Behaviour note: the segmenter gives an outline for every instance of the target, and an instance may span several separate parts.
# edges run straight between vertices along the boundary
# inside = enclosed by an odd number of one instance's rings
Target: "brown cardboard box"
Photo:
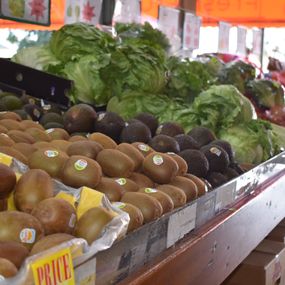
[[[285,227],[285,219],[283,219],[278,225],[278,226],[282,226]]]
[[[275,241],[282,242],[285,244],[285,226],[279,226],[279,225],[273,229],[266,238],[267,239]]]
[[[285,247],[283,243],[269,240],[263,240],[258,246],[238,267],[225,281],[222,285],[285,285]]]

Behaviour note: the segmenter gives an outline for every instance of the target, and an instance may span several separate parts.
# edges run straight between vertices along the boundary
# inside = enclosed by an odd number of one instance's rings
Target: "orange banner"
[[[179,5],[179,0],[142,0],[141,3],[142,13],[151,17],[156,18],[158,17],[159,5],[167,6],[172,7],[178,7]]]

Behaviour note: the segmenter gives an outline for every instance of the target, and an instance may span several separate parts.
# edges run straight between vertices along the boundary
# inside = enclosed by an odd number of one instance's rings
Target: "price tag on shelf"
[[[65,24],[69,24],[77,22],[83,22],[95,25],[97,25],[99,22],[100,17],[101,13],[102,4],[102,0],[66,0],[65,11]]]
[[[138,0],[117,0],[116,3],[113,19],[114,22],[128,23],[132,23],[135,22],[140,23],[140,17],[141,13],[140,8],[140,1]]]
[[[183,49],[190,50],[198,49],[199,47],[200,34],[201,22],[201,18],[195,15],[190,13],[186,13],[185,16],[183,31]]]
[[[93,258],[85,262],[79,266],[75,268],[75,277],[76,285],[94,285],[96,282],[96,259],[94,256]]]
[[[246,45],[247,29],[244,27],[241,26],[237,27],[237,53],[241,55],[246,55]]]
[[[50,9],[51,1],[49,0],[1,0],[0,14],[0,18],[2,18],[21,22],[41,25],[48,26],[50,25]]]
[[[229,51],[229,46],[230,34],[231,24],[224,22],[219,22],[219,33],[218,48],[218,52],[223,53],[228,53]]]
[[[223,209],[225,208],[234,202],[235,198],[236,183],[234,180],[234,182],[227,184],[216,190],[217,192],[216,200],[215,211],[218,212]]]
[[[197,202],[196,202],[175,213],[170,216],[168,224],[167,239],[167,248],[171,247],[173,245],[178,241],[181,239],[192,230],[195,228],[196,214],[197,206]]]
[[[159,29],[168,36],[169,39],[172,39],[174,36],[179,34],[179,19],[180,11],[176,9],[170,7],[160,6],[159,11]]]
[[[253,48],[252,52],[257,55],[260,55],[261,54],[262,42],[262,33],[261,29],[254,29],[252,30],[253,36],[253,45],[252,43]]]

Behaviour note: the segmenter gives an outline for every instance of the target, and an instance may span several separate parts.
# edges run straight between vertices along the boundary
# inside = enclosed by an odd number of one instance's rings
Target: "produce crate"
[[[168,248],[172,247],[187,234],[194,237],[197,230],[216,216],[232,208],[237,203],[244,198],[249,195],[253,196],[257,194],[260,188],[264,187],[275,178],[285,174],[285,151],[277,156],[256,167],[248,172],[192,202],[174,211],[151,223],[145,225],[116,243],[109,249],[98,254],[97,259],[97,266],[96,270],[97,278],[96,284],[114,284],[122,280],[145,264],[150,262]],[[276,217],[281,219],[284,217]]]

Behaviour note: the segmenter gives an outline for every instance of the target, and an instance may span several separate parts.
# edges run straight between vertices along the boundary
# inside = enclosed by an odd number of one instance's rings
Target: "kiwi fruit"
[[[136,123],[129,124],[124,127],[121,133],[120,137],[120,141],[123,142],[129,143],[138,142],[148,143],[151,138],[151,132],[150,130],[144,123],[140,122],[134,122]]]
[[[140,193],[144,193],[156,199],[161,205],[163,210],[163,214],[164,214],[173,210],[174,206],[174,204],[172,200],[169,196],[169,195],[159,190],[152,188],[140,188],[139,191]]]
[[[54,193],[53,182],[50,176],[44,171],[40,169],[31,169],[22,175],[19,180],[15,188],[14,199],[15,204],[17,209],[23,212],[30,213],[36,205],[37,205],[43,200],[53,197]]]
[[[32,104],[28,103],[30,104],[25,104],[22,109],[31,117],[33,121],[39,121],[43,113],[42,108],[34,104]]]
[[[57,128],[55,129],[64,129],[64,126],[62,124],[55,122],[50,122],[48,123],[43,126],[45,130],[53,129]]]
[[[13,241],[8,241],[4,242],[0,242],[0,258],[4,258],[9,260],[11,262],[19,269],[26,258],[28,257],[29,253],[28,249],[21,244],[17,242]]]
[[[116,178],[114,179],[116,183],[117,183],[123,188],[124,192],[135,192],[139,190],[139,187],[135,182],[128,178]]]
[[[29,134],[22,131],[16,130],[11,130],[6,134],[16,143],[25,143],[32,144],[36,142],[34,138]]]
[[[95,125],[95,131],[106,135],[113,139],[115,141],[119,141],[119,139],[121,132],[125,125],[125,123],[121,116],[115,113],[111,112],[102,112],[98,114],[97,122],[96,120]]]
[[[56,233],[44,237],[36,243],[34,245],[30,253],[31,256],[39,253],[49,249],[53,247],[57,246],[65,242],[67,242],[75,238],[75,237],[69,234],[63,233]]]
[[[233,166],[236,172],[237,171],[238,173],[242,173],[241,174],[250,170],[254,168],[255,166],[254,164],[248,163],[241,163],[243,164]]]
[[[13,241],[18,242],[25,246],[29,251],[36,242],[41,239],[44,235],[44,229],[39,220],[33,216],[29,214],[23,212],[15,211],[4,211],[0,213],[0,242]]]
[[[0,98],[0,110],[5,111],[10,111],[18,109],[21,109],[22,105],[23,105],[22,102],[17,96],[13,95],[10,95]]]
[[[134,170],[134,165],[133,160],[123,153],[118,150],[112,149],[103,149],[97,156],[97,161],[100,165],[104,174],[111,177],[129,177]]]
[[[220,186],[226,183],[227,181],[227,180],[226,176],[221,173],[215,172],[211,172],[206,178],[209,182],[213,188],[219,187]]]
[[[172,137],[162,134],[158,135],[157,135],[154,137],[149,141],[149,145],[156,151],[165,153],[166,152],[171,152],[178,153],[180,150],[178,142]]]
[[[64,140],[54,140],[49,143],[52,147],[53,147],[66,153],[68,148],[71,144],[71,142]]]
[[[62,169],[61,179],[63,183],[67,185],[75,188],[79,188],[83,186],[86,186],[94,189],[99,183],[101,179],[102,175],[102,171],[100,165],[95,161],[87,157],[78,155],[73,155],[67,160]]]
[[[101,192],[104,193],[111,202],[117,201],[121,201],[120,200],[125,190],[118,182],[111,178],[103,177],[102,176],[100,183],[96,186],[96,190]]]
[[[154,151],[149,145],[139,142],[135,142],[131,144],[135,147],[137,148],[135,149],[138,149],[143,155],[145,157],[152,152],[154,152]]]
[[[140,114],[136,115],[134,119],[138,120],[147,125],[151,132],[151,135],[154,136],[156,131],[158,127],[158,119],[153,115],[149,113],[138,113]]]
[[[9,167],[1,163],[0,164],[0,199],[3,199],[7,198],[14,188],[16,184],[17,180],[16,181],[16,176],[13,170]]]
[[[82,132],[87,132],[85,133],[92,132],[94,129],[94,124],[97,118],[97,114],[95,110],[90,106],[82,103],[83,104],[78,104],[73,106],[64,114],[63,119],[64,127],[69,133]]]
[[[7,134],[1,133],[0,134],[0,146],[13,146],[15,143]]]
[[[7,259],[4,258],[0,258],[0,276],[4,278],[4,281],[6,278],[10,278],[14,276],[18,273],[18,269],[16,267],[12,262]],[[1,277],[0,282],[2,279]]]
[[[28,161],[27,157],[22,154],[22,153],[17,150],[7,146],[0,146],[0,153],[3,153],[14,158],[27,165]]]
[[[61,173],[61,170],[66,161],[67,161],[68,157],[65,153],[59,150],[54,149],[50,148],[52,149],[40,149],[35,152],[29,157],[28,166],[32,169],[41,169],[47,172],[51,177],[55,178],[59,178]]]
[[[43,141],[39,141],[33,144],[33,146],[38,150],[42,149],[49,150],[47,149],[52,149],[54,148],[52,143]],[[58,150],[57,147],[56,150]]]
[[[113,205],[112,206],[125,212],[129,214],[130,220],[128,226],[127,233],[131,232],[140,227],[143,225],[144,218],[142,213],[140,209],[137,207],[128,203],[116,202],[111,204]]]
[[[52,129],[47,129],[46,132],[49,136],[51,139],[52,140],[68,140],[70,137],[68,133],[64,129],[60,128],[50,128]]]
[[[150,154],[144,159],[143,166],[143,173],[148,176],[151,180],[159,184],[167,184],[175,178],[178,172],[178,165],[174,159],[173,159],[168,155],[162,153],[156,152],[154,152]]]
[[[6,129],[11,130],[22,130],[22,128],[20,122],[16,121],[12,119],[3,119],[1,120],[0,121],[0,125],[5,127]]]
[[[20,122],[20,125],[23,130],[25,130],[31,128],[37,128],[44,131],[44,128],[38,123],[31,120],[24,120]]]
[[[49,198],[42,201],[35,206],[32,211],[31,214],[39,220],[43,226],[45,234],[49,235],[57,233],[61,233],[72,234],[77,220],[76,212],[74,208],[70,203],[63,199],[57,198]]]
[[[219,146],[224,149],[227,153],[229,157],[230,162],[233,162],[234,160],[234,152],[230,143],[226,141],[218,139],[215,140],[210,143],[211,145],[215,145]]]
[[[181,189],[175,186],[167,184],[163,184],[165,185],[158,185],[156,189],[168,195],[172,200],[175,209],[182,206],[185,205],[187,201],[187,197],[184,191]]]
[[[217,145],[209,145],[202,147],[201,150],[205,155],[209,163],[209,171],[214,172],[223,172],[229,166],[230,162],[229,157],[226,151],[221,147]]]
[[[178,143],[181,151],[188,149],[194,149],[198,150],[200,148],[198,143],[195,140],[195,139],[188,135],[184,134],[178,134],[180,135],[176,135],[174,138]]]
[[[186,176],[185,177],[191,180],[196,184],[198,191],[198,197],[199,197],[207,193],[208,192],[208,188],[206,183],[201,179],[194,175],[188,173],[184,175]]]
[[[68,141],[70,142],[83,141],[87,141],[87,138],[85,136],[79,135],[73,135],[75,136],[71,136]]]
[[[177,175],[179,176],[183,176],[187,173],[188,169],[188,166],[186,162],[183,158],[176,154],[172,152],[167,152],[168,155],[175,160],[178,165],[178,171]]]
[[[117,145],[115,141],[106,135],[98,132],[97,132],[90,134],[88,137],[89,140],[94,141],[100,144],[101,144],[104,149],[116,149]]]
[[[209,170],[209,163],[204,153],[198,150],[185,150],[179,153],[179,155],[185,160],[188,166],[188,173],[192,174],[199,177],[205,177],[207,174]]]
[[[49,142],[51,141],[51,137],[44,131],[37,128],[30,128],[25,131],[25,132],[31,135],[35,140],[36,141],[44,141]]]
[[[102,232],[107,225],[108,224],[112,221],[113,217],[113,213],[102,207],[94,207],[85,212],[80,218],[77,223],[75,230],[75,236],[79,238],[84,238],[88,243],[91,246],[92,242],[99,238],[102,233]]]
[[[51,112],[43,114],[39,121],[41,125],[45,126],[46,124],[51,123],[58,123],[63,125],[63,117],[59,114]]]
[[[6,127],[0,125],[0,134],[5,133],[3,134],[7,134],[8,130]]]
[[[79,141],[69,144],[71,145],[67,148],[66,152],[69,156],[76,155],[80,155],[85,156],[92,159],[96,159],[97,156],[99,152],[103,150],[103,147],[98,143],[94,141]]]
[[[29,159],[29,158],[37,149],[34,145],[26,143],[17,143],[12,147],[24,155]]]
[[[181,134],[184,134],[184,130],[183,129],[178,123],[172,122],[166,122],[159,125],[156,131],[156,135],[166,135],[172,137],[174,137]]]
[[[198,188],[195,183],[191,180],[185,177],[180,176],[177,176],[171,181],[170,185],[176,186],[177,187],[184,191],[184,194],[185,192],[187,198],[187,202],[195,200],[198,196]]]
[[[4,111],[6,112],[0,112],[0,120],[7,119],[11,119],[19,122],[23,120],[22,119],[19,115],[14,112]]]
[[[8,202],[7,198],[5,199],[0,199],[0,213],[2,211],[6,211],[8,208]]]
[[[155,187],[155,183],[148,177],[145,175],[141,173],[133,172],[129,178],[130,179],[136,183],[140,188],[153,188]]]
[[[122,143],[118,145],[116,149],[127,155],[130,159],[131,158],[134,164],[134,170],[136,171],[140,169],[142,165],[144,158],[143,154],[133,146],[130,144],[124,143]]]
[[[199,145],[199,147],[201,147],[208,144],[216,139],[216,138],[213,132],[209,129],[204,127],[198,126],[199,127],[194,127],[190,132],[189,130],[188,135],[192,137]]]
[[[132,204],[140,209],[143,215],[144,219],[144,223],[147,223],[157,219],[162,215],[163,211],[161,204],[154,198],[144,193],[134,192],[126,192],[123,196],[120,202]]]

